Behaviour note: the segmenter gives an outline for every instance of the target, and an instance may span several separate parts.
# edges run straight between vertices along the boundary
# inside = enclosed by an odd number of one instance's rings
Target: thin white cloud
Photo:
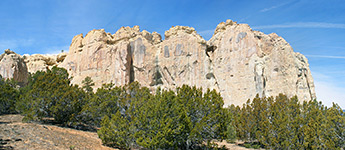
[[[21,46],[30,46],[34,44],[35,40],[33,39],[12,39],[10,40],[1,40],[0,43],[0,50],[11,49],[15,49]]]
[[[278,8],[286,5],[292,2],[287,2],[285,3],[279,4],[271,7],[265,8],[259,11],[261,12],[265,12]]]
[[[312,74],[313,78],[321,81],[322,79],[322,81],[329,80],[331,79],[329,75],[327,75],[317,72],[312,72]]]
[[[339,105],[343,110],[345,107],[345,88],[343,87],[338,86],[331,80],[332,78],[331,76],[317,72],[312,72],[312,73],[314,80],[315,88],[317,99],[317,100],[322,101],[323,104],[329,107],[333,105],[332,104],[333,102],[339,104]]]
[[[53,55],[61,53],[62,49],[64,52],[68,52],[69,48],[69,46],[52,46],[54,47],[50,47],[43,49],[45,50],[41,50],[46,54],[51,55]]]
[[[341,29],[345,29],[345,24],[328,23],[324,22],[297,22],[295,23],[280,24],[272,25],[255,26],[251,28],[256,29],[264,29],[281,28],[332,28]]]
[[[202,34],[213,34],[214,33],[214,29],[209,29],[211,30],[205,30],[197,33]]]
[[[316,48],[329,49],[344,49],[345,51],[345,47],[337,46],[327,46],[313,45],[309,45],[308,47],[312,48]]]
[[[335,103],[337,103],[343,110],[345,107],[345,88],[336,86],[329,82],[316,80],[314,81],[317,98],[320,102],[321,100],[323,104],[329,107],[332,106],[333,101]]]
[[[213,33],[214,33],[214,29],[209,29],[211,30],[205,30],[197,33],[199,34],[206,40],[207,40],[212,37]]]
[[[13,41],[7,40],[2,40],[4,41],[0,41],[0,50],[11,49],[13,49],[17,47],[17,43]]]
[[[345,59],[345,56],[336,56],[322,55],[304,55],[308,57],[323,58],[338,59]]]

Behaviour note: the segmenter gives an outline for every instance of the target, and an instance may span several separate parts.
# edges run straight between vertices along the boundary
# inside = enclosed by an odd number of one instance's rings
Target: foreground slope
[[[23,123],[22,120],[23,116],[19,115],[14,115],[0,115],[0,149],[8,150],[13,149],[40,150],[52,150],[81,149],[104,150],[116,150],[116,149],[104,146],[101,141],[98,137],[97,133],[72,129],[70,128],[65,128],[52,125],[32,123]],[[221,147],[224,145],[226,149],[235,150],[244,150],[248,149],[235,144],[226,143],[225,141],[217,144]]]
[[[97,133],[93,132],[82,131],[68,128],[64,128],[56,126],[50,125],[45,125],[34,123],[22,123],[23,116],[17,115],[0,115],[0,149],[20,149],[41,150],[45,150],[52,149],[50,150],[81,149],[106,150],[114,150],[111,148],[103,146],[101,141],[98,137]]]

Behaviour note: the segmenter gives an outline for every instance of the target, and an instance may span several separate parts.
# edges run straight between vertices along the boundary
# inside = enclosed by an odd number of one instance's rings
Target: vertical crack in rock
[[[214,76],[215,82],[216,87],[217,85],[218,91],[221,89],[219,83],[216,76],[215,78]]]
[[[221,90],[218,80],[218,78],[216,76],[218,75],[214,74],[214,69],[213,71],[214,64],[212,60],[212,59],[208,53],[208,52],[212,52],[213,53],[217,47],[213,45],[210,46],[206,45],[205,52],[207,56],[206,58],[208,62],[208,66],[207,67],[209,71],[210,72],[206,73],[206,79],[210,80],[211,79],[213,78],[215,82],[213,83],[215,84],[217,88],[216,90],[219,91]]]
[[[313,96],[310,86],[310,85],[307,74],[304,74],[304,75],[306,79],[308,89],[309,95],[310,93],[310,97],[313,101],[314,98],[314,94]]]
[[[302,82],[304,76],[303,69],[299,68],[298,67],[298,71],[296,85],[296,93],[299,93],[299,83]]]
[[[306,57],[299,53],[295,53],[296,63],[297,73],[296,92],[299,95],[304,97],[299,97],[300,100],[311,100],[316,98],[315,92],[314,89],[313,80],[310,71],[308,67],[309,65],[307,60]],[[303,90],[300,90],[301,89]]]
[[[158,62],[159,62],[158,57],[159,56],[156,56],[155,61],[155,66],[154,73],[152,79],[152,83],[151,81],[150,86],[154,86],[158,85],[163,84],[162,78],[162,74],[160,72],[160,68]]]
[[[262,96],[265,97],[266,95],[265,90],[266,92],[266,83],[267,79],[268,78],[264,77],[264,69],[263,67],[263,72],[262,76],[263,80],[263,87]]]
[[[125,67],[126,65],[126,79],[129,80],[125,83],[130,83],[134,82],[135,78],[134,72],[133,61],[133,53],[132,49],[131,44],[128,44],[127,47],[127,51],[126,62]]]

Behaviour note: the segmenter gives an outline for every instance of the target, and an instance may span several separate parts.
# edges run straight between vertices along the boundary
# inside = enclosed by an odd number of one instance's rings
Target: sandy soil
[[[106,147],[101,144],[101,141],[98,137],[97,133],[93,132],[82,131],[68,128],[64,128],[52,125],[45,125],[34,123],[22,123],[22,116],[18,115],[2,115],[0,118],[0,149],[20,149],[18,150],[26,149],[39,150],[37,149],[52,150],[64,150],[68,149],[81,150],[90,150],[88,149],[97,150],[113,150],[112,148]]]
[[[65,128],[52,125],[41,124],[35,123],[23,123],[22,120],[23,116],[19,115],[0,115],[0,150],[9,150],[13,149],[18,150],[114,150],[114,149],[102,145],[101,141],[98,137],[97,132],[92,132],[77,130],[69,128]],[[225,145],[226,148],[232,150],[248,150],[247,148],[241,147],[236,144],[227,143],[225,141],[217,143],[220,146]]]

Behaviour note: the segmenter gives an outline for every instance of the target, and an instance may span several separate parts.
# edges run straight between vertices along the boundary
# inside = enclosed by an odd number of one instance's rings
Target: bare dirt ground
[[[39,150],[37,149],[52,150],[68,149],[79,150],[113,150],[112,148],[106,147],[101,144],[101,141],[98,137],[97,133],[93,132],[82,131],[68,128],[64,128],[52,125],[45,125],[34,123],[22,123],[22,116],[18,115],[0,115],[0,150],[3,149],[5,150],[10,149],[18,149],[20,150],[25,149]]]
[[[224,145],[226,149],[231,150],[254,150],[256,149],[250,148],[246,148],[242,146],[237,145],[239,144],[243,144],[243,142],[229,143],[228,144],[225,140],[221,142],[216,142],[218,145],[218,147],[223,147],[223,145]],[[258,150],[262,150],[264,149],[260,149]]]
[[[34,123],[23,123],[22,120],[23,116],[19,115],[14,115],[0,115],[0,150],[13,150],[11,149],[20,150],[115,150],[113,149],[102,145],[102,144],[96,132],[91,132],[78,130],[50,125]],[[224,142],[218,143],[219,146],[225,145],[226,148],[232,150],[248,150],[247,148],[241,147],[236,144],[232,144]]]

